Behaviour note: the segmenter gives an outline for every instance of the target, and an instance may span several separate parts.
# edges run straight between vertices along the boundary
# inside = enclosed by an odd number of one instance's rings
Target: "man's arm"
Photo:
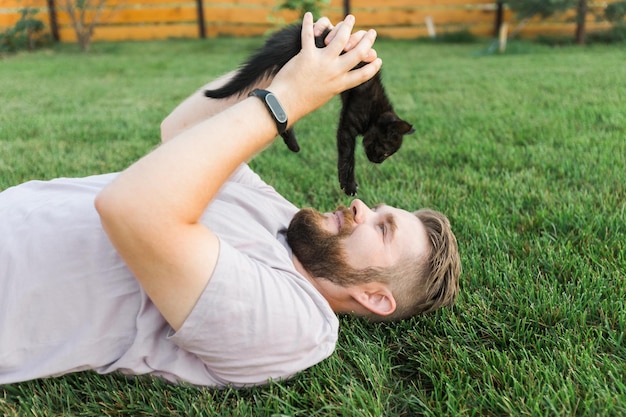
[[[162,142],[166,142],[188,128],[193,126],[201,121],[209,118],[242,100],[246,98],[246,94],[233,96],[221,99],[208,98],[204,95],[204,91],[208,89],[216,89],[226,84],[235,75],[236,71],[232,71],[210,82],[195,92],[180,104],[165,118],[161,124],[161,138]],[[338,28],[333,26],[328,18],[322,16],[314,25],[314,35],[319,36],[327,29],[331,29],[326,38],[327,43],[333,40]],[[363,30],[352,34],[345,48],[347,50],[359,42],[365,33]],[[269,78],[262,81],[253,87],[255,88],[266,89],[273,79]]]
[[[217,236],[198,221],[203,212],[223,184],[239,165],[267,147],[277,135],[276,125],[262,102],[254,97],[244,99],[183,131],[128,168],[97,196],[95,204],[109,238],[158,309],[174,329],[179,329],[210,279],[218,258],[219,244]],[[312,16],[307,13],[304,18],[302,35],[303,49],[274,78],[268,88],[278,97],[287,113],[290,124],[329,101],[334,95],[360,84],[374,76],[382,64],[371,47],[376,37],[374,30],[362,35],[354,48],[341,55],[349,40],[354,21],[349,15],[337,31],[334,40],[324,49],[315,48]],[[371,63],[351,72],[360,61]]]
[[[201,121],[205,120],[230,107],[240,101],[246,98],[246,95],[236,95],[221,99],[217,99],[209,98],[204,95],[204,91],[208,89],[215,89],[224,85],[233,77],[236,72],[232,71],[223,76],[207,84],[193,94],[176,107],[172,113],[165,118],[161,124],[161,138],[162,142],[166,142],[190,127],[194,126]],[[254,87],[256,88],[266,88],[269,84],[271,80],[266,80]]]

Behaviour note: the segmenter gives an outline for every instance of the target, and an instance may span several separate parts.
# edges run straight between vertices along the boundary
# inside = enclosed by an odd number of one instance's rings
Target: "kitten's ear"
[[[415,132],[415,130],[412,125],[405,121],[401,120],[398,120],[394,122],[393,127],[395,131],[403,135],[406,135],[411,134]]]

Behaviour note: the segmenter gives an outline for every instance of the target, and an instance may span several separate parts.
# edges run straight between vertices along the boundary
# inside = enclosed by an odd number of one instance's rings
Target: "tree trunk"
[[[206,38],[206,30],[205,26],[204,15],[203,0],[197,0],[197,18],[198,24],[199,36],[202,40]]]
[[[47,0],[49,20],[49,22],[53,39],[58,42],[60,39],[57,20],[56,7],[54,0]]]
[[[494,37],[498,37],[500,32],[501,27],[503,23],[504,9],[504,2],[502,1],[497,1],[496,4],[497,10],[496,8],[495,22],[493,34]]]
[[[581,45],[585,44],[586,40],[586,17],[588,9],[588,0],[578,0],[577,7],[576,27],[576,31],[575,38],[576,44]]]

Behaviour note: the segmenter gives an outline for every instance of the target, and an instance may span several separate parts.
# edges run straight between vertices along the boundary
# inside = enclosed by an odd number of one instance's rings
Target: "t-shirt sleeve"
[[[261,189],[273,190],[273,188],[262,180],[260,176],[251,169],[247,163],[242,163],[233,173],[228,180],[230,182],[235,182],[243,184],[250,186],[254,188]]]
[[[262,384],[271,379],[286,379],[328,357],[334,349],[336,343],[338,322],[323,299],[303,278],[294,276],[293,272],[274,269],[245,255],[221,239],[219,259],[212,277],[196,305],[180,329],[170,339],[184,349],[198,356],[213,375],[225,384],[238,386]]]

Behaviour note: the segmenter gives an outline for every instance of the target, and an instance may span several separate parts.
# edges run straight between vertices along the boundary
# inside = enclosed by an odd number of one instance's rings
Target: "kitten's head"
[[[412,125],[405,121],[400,119],[394,112],[390,111],[381,114],[377,121],[373,125],[364,135],[363,140],[363,145],[367,156],[370,161],[374,163],[381,163],[388,157],[395,153],[401,147],[404,135],[415,133]]]

